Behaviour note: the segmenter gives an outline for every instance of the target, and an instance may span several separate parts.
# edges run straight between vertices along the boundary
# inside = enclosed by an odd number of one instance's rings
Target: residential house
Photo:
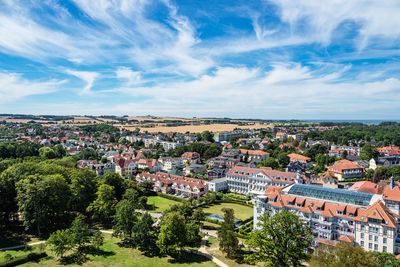
[[[161,164],[155,159],[139,159],[137,163],[138,163],[138,168],[143,170],[147,168],[148,168],[151,173],[157,172],[161,170],[162,168]]]
[[[288,155],[290,159],[290,162],[298,162],[304,165],[305,168],[312,166],[311,158],[298,154],[294,153],[292,153]]]
[[[136,177],[136,181],[139,183],[145,180],[151,181],[155,184],[153,190],[157,192],[161,192],[167,194],[174,194],[185,195],[188,197],[192,197],[197,198],[201,196],[207,192],[207,186],[205,181],[200,179],[191,178],[175,175],[164,173],[158,172],[154,174],[146,173],[139,173]]]
[[[217,178],[219,179],[214,179],[210,181],[207,181],[206,183],[208,187],[208,190],[211,191],[215,192],[224,191],[228,190],[227,179],[225,178]]]
[[[200,162],[200,154],[196,152],[186,152],[184,153],[183,153],[181,157],[184,162],[188,161],[188,159],[191,163],[195,163]]]
[[[370,168],[374,170],[378,167],[384,167],[389,168],[395,165],[400,165],[400,156],[386,156],[382,157],[372,158],[369,162]]]
[[[343,160],[340,160],[335,162],[333,165],[328,167],[328,172],[332,175],[339,179],[337,180],[339,181],[343,181],[347,179],[357,178],[361,178],[364,176],[365,170],[363,167],[354,162],[352,162],[346,159]]]
[[[119,158],[115,163],[115,172],[122,176],[122,177],[130,175],[135,175],[137,172],[137,168],[138,168],[137,164],[135,160],[127,160],[123,158]]]
[[[240,156],[242,161],[245,161],[247,157],[248,162],[260,163],[261,162],[267,158],[269,157],[270,153],[262,151],[263,150],[252,150],[240,149]]]

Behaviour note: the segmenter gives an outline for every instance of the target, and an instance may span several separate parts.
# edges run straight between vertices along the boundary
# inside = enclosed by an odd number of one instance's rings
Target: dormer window
[[[298,207],[302,207],[302,204],[301,203],[297,203],[296,206]]]
[[[343,211],[341,211],[337,210],[337,214],[339,215],[343,215]]]

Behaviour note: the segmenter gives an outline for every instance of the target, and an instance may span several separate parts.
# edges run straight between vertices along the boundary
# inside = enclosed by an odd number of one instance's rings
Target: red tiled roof
[[[341,235],[339,238],[340,241],[351,243],[354,241],[354,237],[349,236],[345,235]]]
[[[347,190],[361,192],[366,193],[377,194],[378,192],[378,185],[372,182],[368,181],[360,181],[355,183]]]
[[[240,153],[243,154],[249,153],[247,154],[251,155],[255,155],[262,156],[269,155],[270,153],[262,151],[263,150],[252,150],[240,149]]]

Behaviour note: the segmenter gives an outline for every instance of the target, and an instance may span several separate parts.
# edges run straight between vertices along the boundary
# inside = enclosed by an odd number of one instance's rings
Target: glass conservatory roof
[[[294,184],[288,191],[289,194],[291,194],[303,196],[331,201],[346,203],[351,204],[364,206],[368,206],[373,196],[373,194],[359,192],[340,189],[325,188],[323,187],[310,185],[300,184]]]

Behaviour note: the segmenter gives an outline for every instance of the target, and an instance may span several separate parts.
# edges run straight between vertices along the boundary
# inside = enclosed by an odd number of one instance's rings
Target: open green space
[[[161,197],[159,196],[149,196],[148,199],[148,204],[150,205],[154,205],[155,209],[156,210],[151,210],[151,212],[162,212],[167,209],[172,205],[176,204],[180,204],[180,202],[179,202]]]
[[[210,214],[217,214],[222,215],[225,213],[221,210],[224,208],[230,208],[234,210],[235,219],[236,218],[241,220],[245,220],[253,216],[253,208],[251,207],[246,206],[234,203],[220,203],[208,207],[203,209],[204,212]]]
[[[100,247],[100,252],[92,255],[88,254],[85,262],[79,265],[75,263],[65,264],[68,266],[111,266],[115,267],[124,266],[180,266],[184,267],[189,266],[203,266],[207,267],[216,266],[213,262],[206,258],[195,254],[188,253],[182,257],[183,259],[178,262],[170,257],[157,257],[159,256],[149,257],[144,255],[138,249],[126,248],[118,246],[119,239],[112,237],[106,233],[104,245]],[[19,266],[52,266],[65,265],[58,261],[58,257],[47,247],[42,247],[49,257],[43,258],[37,262],[29,262]],[[30,250],[8,251],[0,251],[0,264],[5,260],[5,255],[9,254],[14,257],[19,256],[33,252],[40,252],[40,246],[33,246]]]

